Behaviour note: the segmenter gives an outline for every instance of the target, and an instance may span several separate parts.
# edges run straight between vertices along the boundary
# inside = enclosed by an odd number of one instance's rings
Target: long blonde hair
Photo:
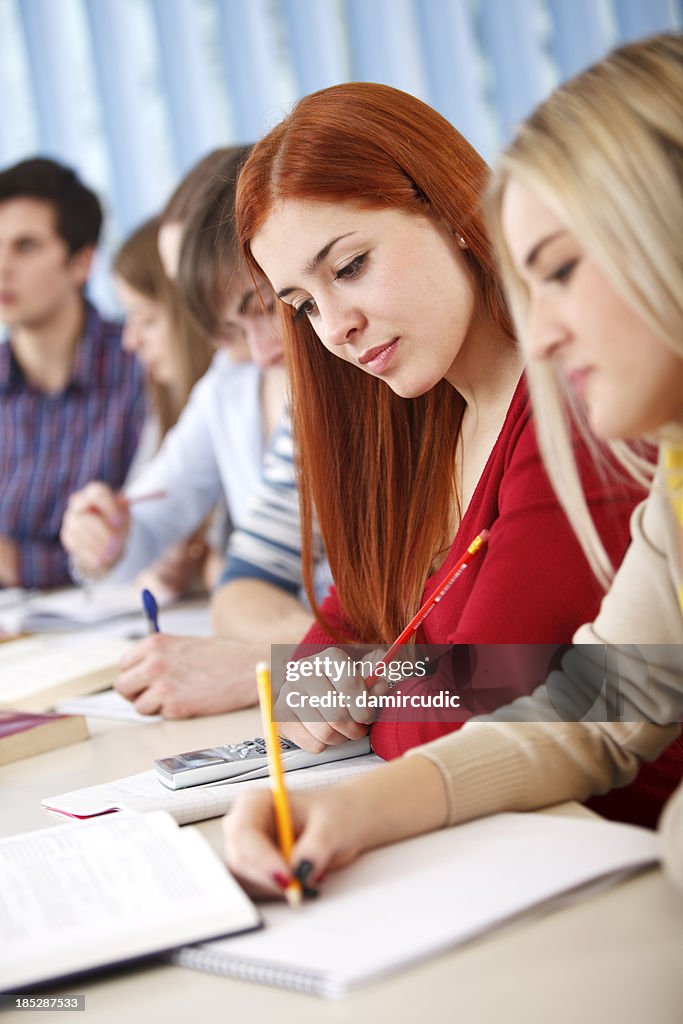
[[[683,359],[683,116],[683,36],[666,34],[621,47],[562,86],[530,116],[501,157],[487,195],[487,217],[519,338],[524,340],[528,304],[527,291],[515,268],[501,228],[501,208],[506,185],[512,176],[533,190],[573,231],[622,296],[657,335]],[[527,372],[537,425],[539,444],[552,484],[598,579],[607,587],[614,571],[588,510],[570,441],[570,422],[574,419],[597,457],[602,449],[549,363],[532,361]],[[621,440],[606,445],[632,477],[645,486],[652,482],[652,466]]]

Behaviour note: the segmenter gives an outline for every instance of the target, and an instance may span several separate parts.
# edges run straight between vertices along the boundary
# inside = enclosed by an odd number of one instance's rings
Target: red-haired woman
[[[417,638],[424,644],[563,644],[580,624],[596,614],[602,591],[548,482],[537,447],[520,356],[500,287],[479,204],[490,173],[483,159],[449,123],[424,103],[391,87],[353,82],[309,95],[255,147],[241,174],[237,198],[237,233],[252,268],[266,275],[281,301],[293,397],[293,420],[298,452],[308,592],[318,620],[304,642],[327,645],[341,640],[389,644],[481,530],[490,529],[488,547],[425,622]],[[578,440],[578,460],[592,515],[610,558],[618,565],[628,541],[628,516],[640,495],[632,486],[603,478]],[[281,732],[311,751],[364,734],[368,727],[341,711],[331,723],[304,710],[299,721],[282,723]],[[387,759],[458,726],[454,722],[379,721],[370,729],[373,748]],[[311,587],[311,518],[316,510],[336,587],[318,608]],[[518,681],[526,693],[532,684],[527,665],[519,665]],[[657,811],[650,806],[634,816],[652,819]],[[506,697],[518,685],[511,667]],[[352,688],[363,687],[359,678],[341,681]]]

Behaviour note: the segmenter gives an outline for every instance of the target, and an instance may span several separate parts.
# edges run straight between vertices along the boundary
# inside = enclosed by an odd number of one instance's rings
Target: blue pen
[[[158,621],[158,606],[155,598],[149,589],[143,589],[142,594],[142,602],[144,614],[148,624],[149,633],[156,633],[160,632]]]

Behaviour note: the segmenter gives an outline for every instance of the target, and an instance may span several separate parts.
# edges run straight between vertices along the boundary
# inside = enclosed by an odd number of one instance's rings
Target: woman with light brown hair
[[[242,308],[244,295],[241,282],[226,281],[225,301],[236,307],[235,322],[251,358],[244,360],[242,346],[228,350],[219,337],[210,339],[218,349],[207,373],[196,383],[181,416],[157,453],[131,485],[130,492],[116,494],[94,481],[70,498],[62,529],[62,540],[83,575],[119,581],[131,579],[158,558],[172,545],[201,528],[220,500],[224,499],[232,526],[239,526],[248,509],[250,493],[260,480],[263,458],[278,411],[269,417],[264,412],[262,380],[266,373],[280,379],[280,408],[283,402],[281,345],[271,319]],[[218,179],[224,192],[223,212],[230,212],[234,201],[236,177],[246,149],[237,146],[209,156],[187,177],[196,184],[189,190],[185,179],[164,213],[172,220],[160,227],[160,237],[166,229],[166,256],[170,258],[168,229],[170,223],[176,230],[181,216],[184,228],[207,194],[213,202],[213,182]],[[164,492],[155,502],[134,502],[129,499],[146,492]],[[237,271],[241,260],[235,243],[224,259]],[[262,359],[261,349],[251,357],[252,337],[269,349]],[[150,698],[139,705],[158,711]],[[224,552],[225,534],[215,549]],[[214,560],[214,580],[222,559]],[[144,679],[138,678],[138,687],[144,687]],[[247,290],[254,291],[250,279]]]
[[[152,454],[169,429],[176,423],[194,385],[209,367],[213,354],[209,336],[188,312],[175,287],[165,274],[158,252],[158,238],[161,219],[155,216],[144,223],[125,239],[115,256],[112,265],[115,286],[126,317],[122,341],[124,347],[135,353],[145,369],[149,400],[154,419],[156,445],[148,454]]]
[[[115,287],[125,314],[122,342],[124,348],[134,353],[144,367],[149,409],[136,455],[127,480],[128,487],[156,453],[169,430],[175,425],[187,402],[193,387],[209,368],[214,353],[210,337],[182,301],[174,282],[167,277],[159,255],[159,235],[162,219],[157,216],[145,222],[125,240],[115,255],[112,266]],[[138,582],[161,595],[179,593],[210,580],[212,550],[206,536],[206,527],[202,526],[189,537],[175,544],[152,566],[145,569]]]

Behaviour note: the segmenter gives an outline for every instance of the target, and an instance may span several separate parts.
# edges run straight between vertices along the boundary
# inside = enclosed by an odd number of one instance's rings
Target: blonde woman
[[[490,217],[519,334],[530,358],[544,453],[560,498],[599,578],[605,581],[613,571],[595,535],[565,441],[565,418],[576,411],[597,445],[645,437],[662,441],[661,461],[648,498],[633,515],[631,545],[594,622],[579,629],[564,668],[528,698],[423,747],[365,777],[322,794],[291,794],[297,839],[290,865],[284,862],[275,845],[270,794],[266,792],[244,796],[226,822],[228,862],[255,889],[273,894],[287,884],[292,868],[304,860],[311,862],[310,880],[349,862],[364,850],[428,830],[502,810],[530,810],[568,799],[583,799],[630,782],[643,760],[653,759],[677,737],[683,705],[683,563],[681,549],[683,510],[683,199],[680,186],[683,160],[683,45],[681,37],[665,36],[624,47],[559,89],[529,120],[503,157],[491,192]],[[616,648],[622,721],[566,721],[555,709],[561,699],[564,716],[593,677],[603,678],[606,646]],[[667,860],[673,878],[683,886],[683,790],[665,815]],[[623,462],[639,479],[646,470],[631,450],[621,449]]]
[[[166,276],[159,254],[158,244],[162,221],[158,216],[143,223],[122,243],[113,260],[112,270],[117,296],[126,316],[121,340],[123,348],[134,353],[143,367],[148,398],[148,413],[137,451],[125,484],[129,487],[155,455],[169,430],[175,425],[187,402],[193,387],[209,368],[213,354],[210,337],[188,312],[174,283]],[[213,559],[221,556],[212,548],[205,523],[186,538],[175,543],[156,562],[141,573],[136,582],[162,596],[179,594],[203,583],[210,586]]]

